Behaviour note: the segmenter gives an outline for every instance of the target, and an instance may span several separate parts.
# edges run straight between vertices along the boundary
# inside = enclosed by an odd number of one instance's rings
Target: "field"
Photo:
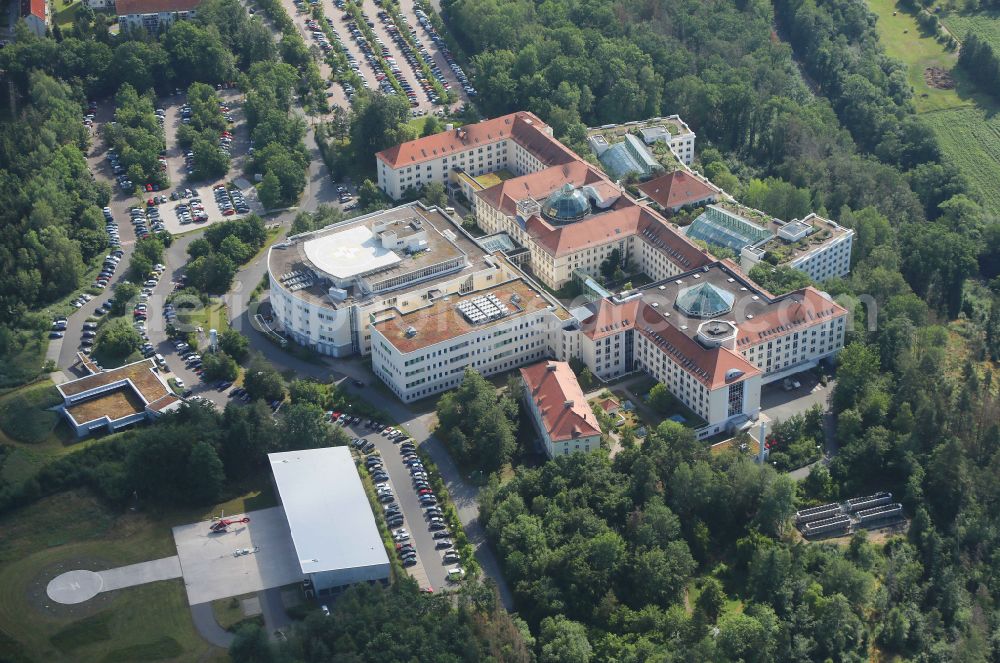
[[[972,14],[963,15],[955,13],[947,13],[942,18],[942,23],[961,40],[970,29],[974,28],[978,34],[988,39],[994,48],[1000,49],[1000,12],[979,12]]]
[[[1000,121],[995,116],[998,107],[990,98],[982,95],[962,72],[956,69],[957,54],[945,50],[944,46],[922,32],[914,16],[905,12],[892,0],[868,0],[869,8],[879,16],[877,26],[882,44],[889,56],[905,63],[908,68],[908,79],[914,91],[914,101],[917,111],[936,133],[947,161],[955,165],[965,175],[989,212],[1000,213]],[[954,89],[941,89],[928,85],[923,76],[927,68],[938,68],[951,75],[955,84]],[[973,19],[979,27],[983,22],[978,15],[974,17],[949,17],[943,22],[961,36]],[[1000,39],[1000,21],[989,21],[996,35]]]
[[[925,114],[924,118],[937,134],[943,151],[951,163],[955,164],[971,183],[988,209],[995,213],[1000,212],[1000,116],[988,112],[978,107],[972,106],[944,111],[937,111]]]
[[[197,633],[191,620],[182,580],[159,582],[100,595],[92,600],[72,607],[52,603],[44,593],[48,580],[61,571],[76,568],[107,568],[176,554],[170,527],[203,519],[224,509],[232,513],[274,504],[273,494],[266,487],[204,511],[177,511],[155,514],[113,512],[84,491],[59,494],[0,519],[0,620],[0,661],[16,663],[32,661],[96,661],[100,662],[181,661],[228,661],[225,653],[208,645]]]

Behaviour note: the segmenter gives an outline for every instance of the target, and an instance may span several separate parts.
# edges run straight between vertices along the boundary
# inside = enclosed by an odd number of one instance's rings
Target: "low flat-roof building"
[[[303,575],[311,580],[313,589],[318,596],[328,596],[356,583],[389,582],[390,563],[368,499],[349,449],[345,447],[330,447],[268,454],[275,485],[286,517]]]
[[[133,424],[152,419],[167,411],[178,408],[182,403],[159,373],[154,361],[147,359],[114,369],[97,370],[94,364],[84,364],[85,368],[97,371],[89,375],[57,385],[57,389],[64,400],[62,411],[79,438],[103,429],[112,432]]]
[[[678,115],[671,116],[652,118],[646,120],[604,125],[587,129],[588,142],[593,152],[599,157],[617,141],[627,134],[638,134],[646,145],[652,146],[657,143],[665,143],[678,161],[689,167],[693,160],[696,135]]]
[[[711,205],[685,230],[688,237],[733,250],[738,256],[742,269],[747,272],[762,260],[774,265],[786,265],[804,272],[814,281],[821,282],[829,278],[846,276],[850,270],[854,231],[815,214],[810,214],[801,220],[782,221],[752,209],[726,202]]]
[[[545,452],[550,458],[578,451],[587,452],[600,448],[601,431],[599,423],[588,403],[574,373],[567,362],[545,361],[519,369],[525,386],[524,398],[541,438]]]

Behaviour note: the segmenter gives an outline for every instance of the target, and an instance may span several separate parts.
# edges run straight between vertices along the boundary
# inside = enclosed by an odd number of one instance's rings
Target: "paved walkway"
[[[100,593],[158,581],[180,578],[182,574],[178,556],[164,558],[103,571],[75,570],[61,574],[50,581],[47,587],[47,595],[54,601],[65,604],[77,604],[88,600]]]

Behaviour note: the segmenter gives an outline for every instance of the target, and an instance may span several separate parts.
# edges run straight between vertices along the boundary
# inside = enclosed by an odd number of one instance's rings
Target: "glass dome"
[[[734,295],[709,283],[704,283],[681,290],[675,302],[676,307],[690,317],[703,318],[710,318],[727,312],[731,310],[735,301]]]
[[[543,216],[550,221],[556,223],[570,223],[584,218],[590,210],[590,204],[583,192],[567,183],[551,196],[542,204],[541,209]]]

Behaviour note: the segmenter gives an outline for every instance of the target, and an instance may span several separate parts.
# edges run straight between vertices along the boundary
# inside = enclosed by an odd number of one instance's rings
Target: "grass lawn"
[[[221,627],[227,630],[234,631],[245,621],[257,621],[263,627],[263,621],[261,615],[256,615],[252,617],[245,617],[241,601],[255,597],[258,594],[255,592],[235,597],[220,599],[212,602],[212,607],[215,618]]]
[[[914,15],[901,10],[894,0],[868,0],[869,8],[878,15],[877,27],[882,44],[889,56],[908,65],[908,79],[914,91],[914,99],[918,112],[963,106],[970,102],[959,97],[955,90],[943,90],[929,87],[924,79],[924,70],[929,67],[937,67],[951,72],[957,61],[956,53],[946,51],[943,45],[922,31]]]
[[[136,351],[124,356],[116,355],[111,355],[98,349],[94,345],[95,349],[91,356],[94,361],[102,367],[106,369],[115,368],[141,360],[143,357],[141,353]]]
[[[76,15],[83,5],[80,0],[73,1],[65,4],[63,0],[53,0],[52,5],[54,16],[53,21],[62,31],[71,27]]]
[[[29,330],[17,331],[17,336],[10,346],[11,351],[0,356],[0,388],[10,388],[19,386],[38,377],[42,370],[49,341],[47,337],[47,333]]]
[[[229,322],[227,310],[225,303],[218,299],[214,299],[206,306],[200,306],[196,308],[188,308],[183,305],[177,307],[178,321],[191,327],[201,327],[207,333],[209,329],[216,329],[220,335],[229,328]]]
[[[977,105],[926,113],[921,117],[935,130],[946,158],[958,167],[978,193],[986,208],[994,214],[1000,213],[1000,116]]]
[[[157,660],[186,661],[228,661],[225,653],[208,645],[197,633],[191,620],[182,580],[159,582],[103,594],[77,606],[56,605],[45,596],[45,585],[60,572],[75,568],[107,568],[175,555],[171,526],[206,519],[224,508],[228,513],[272,506],[275,501],[263,474],[251,491],[226,503],[206,509],[174,510],[162,513],[115,512],[84,491],[57,494],[0,519],[0,622],[0,661],[120,661],[128,663]]]
[[[948,51],[936,40],[922,32],[914,16],[901,10],[894,0],[868,0],[870,9],[879,16],[877,25],[881,41],[888,55],[907,64],[908,79],[914,90],[914,101],[917,111],[936,133],[947,160],[955,165],[968,179],[989,211],[1000,214],[1000,122],[995,115],[998,108],[993,100],[979,92],[971,81],[956,67],[957,54]],[[961,36],[973,22],[977,27],[985,24],[1000,37],[1000,21],[977,14],[973,17],[951,16],[943,22]],[[924,70],[929,67],[938,67],[950,73],[955,81],[955,89],[945,90],[930,87],[924,79]]]
[[[50,409],[62,403],[62,399],[50,380],[45,380],[17,390],[6,395],[0,401],[0,430],[7,437],[15,441],[31,444],[42,442],[53,432],[61,417],[59,413]]]
[[[0,397],[0,443],[9,446],[9,452],[0,458],[0,478],[15,484],[33,475],[44,465],[59,456],[87,445],[94,440],[78,442],[73,433],[61,416],[43,409],[49,404],[56,402],[57,394],[51,382],[46,380],[13,391]]]

